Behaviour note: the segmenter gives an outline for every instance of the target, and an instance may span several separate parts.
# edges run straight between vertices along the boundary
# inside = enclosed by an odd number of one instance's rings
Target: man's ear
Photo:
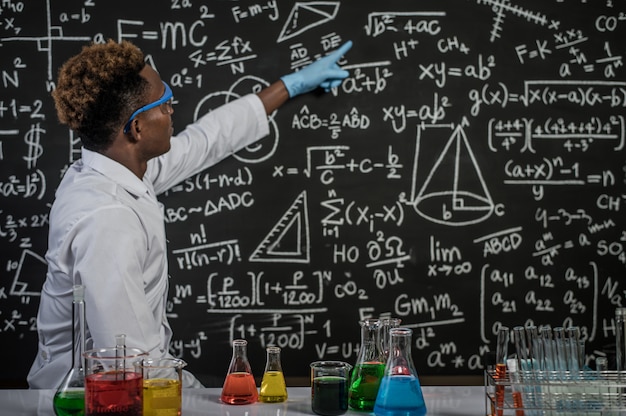
[[[134,118],[130,123],[128,131],[125,133],[123,133],[123,137],[125,137],[126,141],[132,143],[136,143],[141,140],[141,122]]]
[[[141,133],[141,123],[139,119],[138,118],[134,118],[131,122],[128,134],[135,140],[138,140]]]
[[[141,124],[138,119],[139,118],[134,118],[131,122],[131,128],[130,130],[135,133],[139,134],[141,130],[140,125]]]

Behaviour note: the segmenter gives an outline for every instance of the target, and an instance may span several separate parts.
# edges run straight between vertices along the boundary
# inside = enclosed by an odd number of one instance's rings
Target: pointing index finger
[[[351,49],[352,45],[352,41],[346,41],[341,47],[336,50],[331,54],[335,60],[337,60],[343,56],[347,51]]]

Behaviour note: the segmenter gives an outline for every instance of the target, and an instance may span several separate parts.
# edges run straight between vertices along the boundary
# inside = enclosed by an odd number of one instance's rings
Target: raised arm
[[[268,115],[285,103],[288,99],[311,91],[319,87],[327,91],[340,85],[343,80],[349,76],[349,72],[340,68],[337,62],[352,46],[352,42],[348,41],[339,48],[328,55],[316,61],[300,70],[284,76],[280,79],[261,91],[257,94],[261,100]]]

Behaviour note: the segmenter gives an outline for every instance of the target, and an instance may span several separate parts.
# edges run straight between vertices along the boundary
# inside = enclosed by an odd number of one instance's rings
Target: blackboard
[[[271,116],[271,136],[161,195],[169,240],[170,288],[168,314],[175,335],[170,347],[206,385],[221,385],[231,355],[230,340],[245,337],[254,374],[262,376],[266,345],[280,345],[285,375],[306,378],[309,362],[324,358],[354,362],[360,339],[359,319],[393,315],[414,330],[413,356],[420,376],[481,375],[494,348],[494,333],[500,325],[581,326],[589,364],[599,355],[612,355],[614,307],[624,306],[626,258],[625,70],[626,6],[620,1],[544,0],[230,1],[8,0],[0,5],[0,315],[0,331],[5,357],[3,380],[23,380],[36,351],[36,311],[44,278],[49,208],[64,170],[80,156],[80,139],[57,121],[50,95],[59,66],[88,42],[109,39],[134,41],[175,92],[175,131],[203,113],[264,86],[352,39],[354,46],[340,62],[352,75],[336,90],[296,97]]]

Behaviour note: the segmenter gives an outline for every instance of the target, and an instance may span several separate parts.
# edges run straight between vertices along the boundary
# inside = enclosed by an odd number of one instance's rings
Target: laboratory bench
[[[228,405],[220,402],[221,388],[183,389],[182,416],[207,415],[234,416],[277,416],[314,415],[311,410],[310,387],[289,387],[288,392],[288,398],[286,402],[277,404],[257,403],[249,405]],[[485,397],[485,389],[481,386],[423,386],[422,388],[429,416],[478,416],[486,414]],[[0,391],[0,416],[54,416],[52,405],[54,390],[5,389]],[[368,413],[349,410],[345,415],[368,415]]]

